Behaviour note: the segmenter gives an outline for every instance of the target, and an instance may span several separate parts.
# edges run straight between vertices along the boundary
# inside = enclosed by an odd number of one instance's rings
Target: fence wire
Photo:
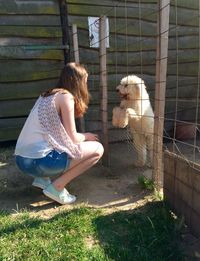
[[[174,0],[170,7],[170,26],[168,31],[169,35],[169,56],[160,59],[168,59],[168,66],[166,86],[165,109],[163,137],[164,139],[164,149],[171,151],[179,155],[188,161],[199,163],[200,159],[199,153],[200,149],[199,132],[200,126],[199,115],[200,55],[199,47],[200,43],[200,9],[193,12],[193,16],[187,15],[191,10],[181,7],[180,0]],[[113,107],[119,106],[120,100],[115,93],[115,88],[119,84],[122,77],[130,75],[137,75],[145,81],[151,104],[154,109],[155,97],[154,98],[155,85],[156,44],[157,32],[157,16],[160,10],[156,4],[146,4],[139,0],[134,4],[129,1],[125,0],[123,1],[114,1],[107,7],[107,11],[101,14],[108,17],[110,30],[109,38],[111,45],[107,50],[107,62],[108,88],[109,96],[108,101],[109,107],[107,112],[109,121],[108,125],[110,133],[118,132],[116,141],[124,141],[127,147],[127,150],[134,154],[134,151],[144,150],[142,145],[135,143],[129,126],[123,131],[117,130],[113,127],[111,122],[112,116],[111,112]],[[100,96],[98,88],[99,73],[97,68],[99,63],[97,59],[97,49],[91,48],[90,59],[88,63],[88,67],[90,75],[90,88],[96,97],[93,101],[94,105],[88,115],[88,120],[91,114],[98,118],[101,112],[99,106],[99,102]],[[198,44],[189,48],[186,43],[193,36],[198,39]],[[100,128],[100,119],[96,124],[96,130]],[[147,157],[147,162],[151,161],[149,153]],[[186,58],[183,57],[183,49],[185,52]],[[110,142],[114,141],[111,136]],[[198,58],[194,56],[198,53]],[[114,23],[110,23],[111,19]],[[81,63],[85,63],[83,59]],[[196,72],[194,69],[196,64]]]

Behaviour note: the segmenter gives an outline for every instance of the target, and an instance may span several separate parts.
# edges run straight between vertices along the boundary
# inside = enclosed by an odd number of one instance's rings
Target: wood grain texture
[[[99,123],[100,90],[99,81],[99,49],[89,48],[88,16],[99,16],[105,14],[109,18],[110,36],[110,46],[107,50],[108,84],[108,109],[109,129],[113,129],[110,124],[112,108],[119,104],[119,98],[115,90],[121,79],[128,74],[134,74],[144,79],[154,108],[155,82],[155,70],[156,28],[157,0],[140,0],[140,8],[137,0],[126,0],[126,7],[124,0],[93,0],[67,0],[69,16],[69,25],[77,24],[80,62],[85,64],[89,72],[88,84],[92,97],[86,119],[86,127],[89,132],[93,127],[101,129]],[[14,101],[25,109],[17,112],[10,110],[2,120],[9,120],[5,117],[13,117],[13,121],[18,117],[27,116],[31,103],[41,92],[55,85],[64,62],[63,50],[55,47],[62,46],[62,31],[60,25],[60,17],[58,1],[54,0],[42,1],[29,1],[1,0],[0,5],[0,62],[1,66],[0,83],[0,100],[4,109],[6,102],[12,105]],[[198,0],[189,1],[185,0],[177,1],[171,0],[169,40],[169,51],[166,94],[167,103],[166,110],[166,117],[174,118],[175,100],[181,100],[178,109],[178,118],[193,119],[195,98],[197,94],[198,82],[198,54],[199,50],[198,7]],[[30,46],[52,46],[52,49],[29,49]],[[183,107],[181,99],[187,99],[187,103]],[[71,48],[71,60],[75,59]],[[179,90],[177,96],[177,87]]]

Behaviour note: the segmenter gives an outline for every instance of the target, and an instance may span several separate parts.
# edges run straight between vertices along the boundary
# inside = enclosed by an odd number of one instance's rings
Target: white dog
[[[138,77],[134,75],[129,76],[125,77],[121,80],[120,85],[115,88],[119,93],[121,98],[121,102],[119,107],[114,107],[113,112],[112,123],[114,127],[124,128],[128,125],[133,136],[133,140],[137,154],[137,160],[134,165],[141,167],[147,163],[148,150],[149,152],[150,165],[152,165],[153,143],[154,119],[154,114],[150,103],[149,96],[146,90],[146,87],[143,80]]]

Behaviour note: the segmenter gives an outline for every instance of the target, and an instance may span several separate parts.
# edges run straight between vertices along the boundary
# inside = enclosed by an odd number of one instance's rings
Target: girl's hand
[[[85,141],[99,141],[99,138],[97,134],[90,133],[88,132],[89,133],[84,133],[85,139]]]

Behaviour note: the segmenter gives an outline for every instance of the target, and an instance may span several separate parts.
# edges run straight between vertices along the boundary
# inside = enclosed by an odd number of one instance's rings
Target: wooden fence
[[[16,139],[29,112],[39,93],[55,84],[60,71],[64,63],[63,52],[60,48],[62,41],[62,32],[60,24],[60,13],[58,0],[41,1],[1,0],[0,5],[0,135],[0,141]],[[157,0],[134,0],[122,1],[104,0],[100,1],[94,0],[67,0],[69,25],[77,24],[80,58],[80,62],[86,64],[90,73],[89,82],[89,87],[92,97],[91,103],[86,118],[86,131],[101,131],[99,72],[99,48],[89,48],[88,16],[96,16],[105,15],[109,18],[110,39],[110,46],[107,50],[108,90],[108,111],[109,141],[117,141],[126,138],[121,131],[113,128],[111,122],[112,108],[119,104],[119,98],[115,92],[115,88],[121,78],[128,74],[136,74],[145,80],[152,103],[154,107],[155,74],[156,52],[157,18],[158,9]],[[189,1],[185,0],[171,0],[168,63],[166,98],[166,108],[165,117],[171,119],[165,121],[165,127],[167,131],[173,128],[173,120],[177,104],[177,119],[193,120],[195,111],[194,104],[196,100],[198,80],[197,82],[199,45],[198,46],[199,33],[198,10],[198,0]],[[177,83],[179,87],[178,97],[183,100],[176,104],[177,92]],[[73,34],[69,31],[71,39]],[[191,101],[186,103],[185,100]]]
[[[68,0],[69,24],[77,24],[80,56],[80,61],[87,65],[90,73],[89,85],[92,96],[91,106],[86,117],[86,128],[92,131],[101,129],[100,117],[99,80],[99,49],[89,47],[88,16],[93,16],[97,17],[105,14],[109,20],[110,37],[109,35],[110,46],[107,50],[108,90],[108,97],[109,141],[121,140],[127,137],[119,130],[113,128],[111,122],[112,112],[112,108],[120,103],[115,89],[121,78],[128,74],[135,74],[141,77],[145,80],[153,107],[154,107],[155,83],[156,46],[157,26],[158,1],[154,0],[144,1],[146,0],[115,1],[104,0],[100,1],[78,0]],[[195,0],[189,3],[187,0],[170,0],[170,17],[169,40],[167,82],[166,91],[165,130],[170,133],[174,125],[175,112],[177,112],[176,120],[194,121],[194,116],[198,82],[197,78],[198,74],[199,44],[198,46],[199,30],[198,10],[199,6],[198,0]],[[177,84],[179,88],[179,92],[177,96]],[[180,102],[176,103],[178,97]],[[185,102],[186,100],[192,102]]]
[[[44,1],[27,1],[1,0],[0,3],[0,141],[16,139],[26,118],[36,99],[41,92],[55,85],[58,76],[63,65],[63,50],[61,49],[62,41],[62,33],[60,23],[60,14],[59,5],[56,0]]]
[[[200,197],[200,165],[193,163],[195,162],[188,161],[177,155],[166,150],[164,158],[164,199],[169,203],[171,207],[175,212],[181,216],[183,216],[186,223],[192,231],[195,236],[200,236],[200,205],[199,201]]]

